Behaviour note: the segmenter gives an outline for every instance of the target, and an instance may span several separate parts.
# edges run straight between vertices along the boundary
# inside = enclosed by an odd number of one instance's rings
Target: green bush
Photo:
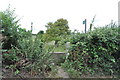
[[[34,72],[42,74],[47,71],[47,68],[51,69],[49,68],[53,66],[50,64],[52,60],[50,57],[51,55],[49,53],[51,50],[48,49],[47,51],[44,47],[44,43],[38,38],[35,38],[35,40],[32,39],[32,37],[27,37],[29,38],[22,38],[18,40],[19,45],[18,47],[14,47],[13,45],[13,47],[10,51],[9,49],[9,54],[5,54],[3,55],[5,63],[8,65],[16,65],[17,70],[18,69],[22,69],[23,68],[27,70],[28,71],[36,71]],[[22,66],[18,66],[15,64],[20,62],[21,61],[26,61],[20,65]],[[28,65],[24,66],[22,65],[26,64]],[[29,64],[26,63],[30,62],[29,63]]]
[[[26,68],[26,69],[35,71],[39,73],[44,73],[46,70],[47,69],[51,67],[50,62],[51,64],[51,60],[49,52],[51,51],[50,49],[46,50],[44,47],[44,39],[39,39],[43,36],[39,35],[41,36],[36,36],[36,37],[34,40],[32,37],[31,31],[26,31],[26,29],[23,29],[19,27],[20,25],[18,24],[19,20],[16,20],[16,16],[14,14],[14,10],[10,10],[10,8],[9,7],[6,11],[2,12],[0,12],[0,17],[2,20],[2,27],[1,32],[2,30],[2,35],[7,37],[3,42],[2,48],[8,50],[6,54],[5,52],[3,55],[3,64],[5,64],[9,66],[9,67],[11,66],[15,66],[12,68],[16,69],[16,70],[18,74],[18,70],[22,68]],[[27,64],[28,63],[30,64]]]
[[[30,67],[34,70],[40,72],[44,72],[47,70],[45,70],[48,66],[52,66],[50,64],[52,60],[50,57],[51,55],[49,53],[51,50],[48,49],[47,51],[44,47],[44,43],[38,38],[34,38],[36,39],[34,40],[31,38],[30,38],[27,40],[23,39],[23,40],[19,42],[21,44],[20,49],[22,54],[23,53],[27,59],[30,59],[28,60],[32,62],[32,63]]]
[[[0,19],[2,22],[1,21],[2,25],[1,23],[2,26],[1,31],[3,36],[6,36],[7,38],[3,40],[3,43],[2,48],[5,49],[11,49],[13,44],[13,46],[17,46],[18,45],[17,40],[20,38],[31,36],[31,32],[30,31],[26,31],[25,29],[20,28],[19,19],[17,19],[17,16],[15,14],[15,10],[11,10],[9,5],[8,9],[4,10],[6,11],[0,12],[1,16],[0,14]]]
[[[71,64],[67,65],[63,65],[67,67],[69,67],[69,66],[73,68],[73,70],[76,70],[80,72],[78,73],[87,74],[99,73],[97,72],[101,73],[99,74],[103,73],[107,75],[112,75],[118,73],[119,73],[120,69],[120,61],[119,63],[120,57],[119,53],[120,51],[120,46],[119,48],[120,38],[119,39],[120,34],[118,32],[119,27],[105,27],[101,28],[97,28],[91,32],[85,33],[87,34],[81,33],[83,34],[78,33],[73,35],[71,39],[71,43],[73,43],[73,44],[69,50],[70,56],[69,54],[68,58],[64,64],[68,63],[68,62]]]

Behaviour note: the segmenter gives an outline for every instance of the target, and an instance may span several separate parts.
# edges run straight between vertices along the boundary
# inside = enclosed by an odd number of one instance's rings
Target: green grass
[[[53,53],[54,52],[67,52],[66,49],[64,45],[57,46],[51,45],[45,45],[45,49],[51,49]]]
[[[55,47],[54,52],[66,52],[66,50],[65,46],[62,45],[62,46]]]

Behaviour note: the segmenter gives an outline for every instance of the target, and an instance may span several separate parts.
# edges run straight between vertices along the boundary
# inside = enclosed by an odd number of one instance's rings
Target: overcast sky
[[[76,29],[80,31],[84,31],[84,26],[82,23],[83,20],[86,19],[87,19],[87,27],[89,27],[89,25],[92,20],[95,14],[96,16],[94,25],[95,27],[100,26],[102,26],[110,23],[112,19],[115,22],[119,21],[118,20],[118,1],[120,1],[120,0],[0,0],[0,11],[4,11],[8,6],[10,4],[12,9],[15,8],[16,8],[16,10],[15,12],[18,16],[18,18],[21,18],[20,23],[22,28],[26,28],[26,29],[30,30],[31,22],[33,22],[33,33],[37,33],[40,30],[46,30],[45,25],[49,22],[53,22],[60,18],[63,18],[68,20],[70,29],[72,30]]]

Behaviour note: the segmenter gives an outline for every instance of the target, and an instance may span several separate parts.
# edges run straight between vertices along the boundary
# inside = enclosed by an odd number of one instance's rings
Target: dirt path
[[[69,76],[67,72],[64,72],[66,71],[59,66],[56,66],[55,69],[57,71],[53,72],[49,72],[46,76],[46,78],[69,78]]]
[[[57,66],[58,71],[57,74],[59,76],[63,78],[69,78],[69,77],[68,73],[64,71],[61,67]]]

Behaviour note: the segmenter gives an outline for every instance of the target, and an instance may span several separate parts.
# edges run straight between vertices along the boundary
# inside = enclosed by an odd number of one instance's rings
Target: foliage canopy
[[[69,26],[68,25],[68,21],[66,19],[60,18],[62,19],[59,19],[53,23],[51,22],[50,22],[46,25],[47,29],[45,34],[46,40],[46,41],[50,41],[55,40],[56,41],[61,39],[60,36],[63,36],[71,34],[70,33]]]

